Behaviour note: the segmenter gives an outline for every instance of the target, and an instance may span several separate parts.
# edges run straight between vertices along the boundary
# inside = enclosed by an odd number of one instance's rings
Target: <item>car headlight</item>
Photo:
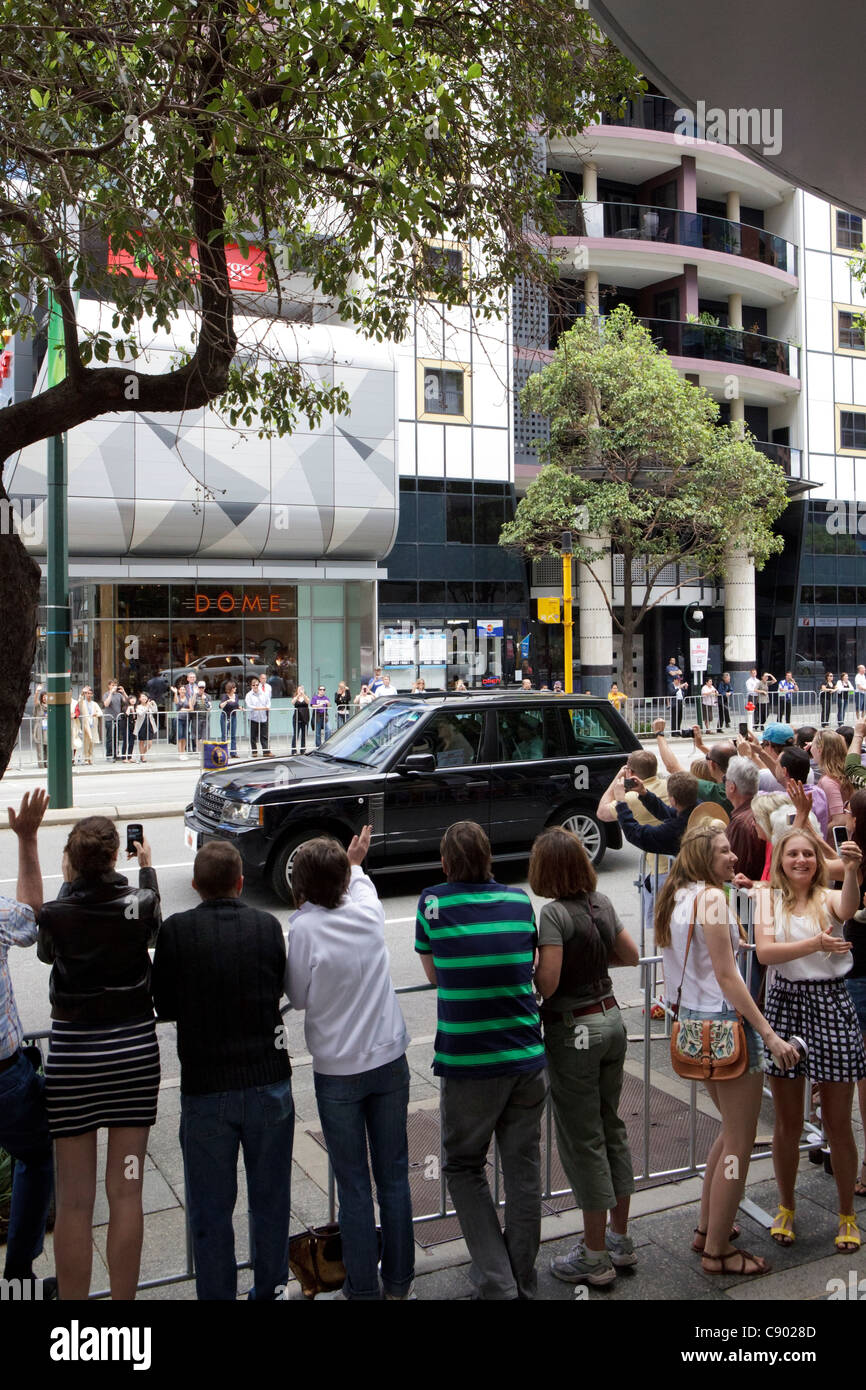
[[[263,808],[252,803],[226,800],[223,805],[221,822],[225,824],[242,824],[249,825],[256,824],[260,825],[263,821]]]

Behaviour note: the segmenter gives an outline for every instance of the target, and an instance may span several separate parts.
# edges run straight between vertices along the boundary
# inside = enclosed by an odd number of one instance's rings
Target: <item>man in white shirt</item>
[[[343,1297],[376,1301],[381,1297],[378,1270],[379,1256],[367,1159],[369,1141],[383,1236],[381,1275],[386,1300],[413,1298],[414,1250],[406,1125],[409,1094],[409,1071],[405,1053],[410,1040],[391,980],[384,912],[373,884],[361,867],[369,848],[371,827],[367,825],[346,850],[335,840],[323,836],[299,847],[292,865],[292,888],[299,910],[291,917],[284,991],[294,1008],[305,1010],[305,1040],[310,1051],[319,1116],[339,1191],[341,1233],[346,1274]]]
[[[255,758],[258,754],[258,745],[260,741],[262,755],[267,757],[270,753],[268,739],[269,714],[271,702],[271,690],[265,678],[252,677],[250,689],[245,698],[245,703],[249,717],[251,757]]]
[[[854,681],[855,691],[855,714],[857,718],[861,718],[866,712],[866,665],[860,665],[858,666]]]
[[[378,698],[396,693],[391,684],[389,675],[385,674],[382,678],[381,682],[373,692],[376,698]]]

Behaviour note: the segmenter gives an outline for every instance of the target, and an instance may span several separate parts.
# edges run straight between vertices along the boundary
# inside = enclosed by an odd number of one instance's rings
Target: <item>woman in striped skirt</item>
[[[57,1215],[54,1244],[60,1299],[85,1299],[89,1294],[92,1259],[92,1221],[97,1179],[97,1130],[108,1129],[105,1187],[109,1205],[107,1255],[112,1299],[135,1298],[143,1237],[142,1178],[149,1128],[155,1122],[160,1069],[151,992],[149,947],[154,946],[161,921],[158,886],[147,842],[135,843],[139,864],[139,887],[135,890],[116,869],[120,841],[114,823],[103,817],[89,817],[77,823],[69,835],[63,858],[64,884],[56,901],[44,904],[39,921],[38,955],[53,965],[50,983],[52,1026],[46,1073],[45,1097],[57,1166]]]
[[[839,1201],[839,1230],[834,1243],[838,1252],[852,1255],[862,1244],[853,1203],[858,1156],[850,1119],[855,1084],[866,1076],[866,1051],[844,978],[851,967],[851,947],[842,935],[843,925],[859,908],[861,851],[854,841],[843,842],[839,852],[845,870],[842,891],[828,891],[824,861],[817,838],[809,831],[789,830],[774,845],[769,885],[760,884],[755,919],[757,957],[762,964],[775,968],[764,1015],[781,1037],[802,1039],[808,1049],[795,1068],[785,1071],[774,1061],[767,1065],[775,1108],[773,1155],[780,1205],[770,1234],[781,1246],[794,1243],[795,1187],[804,1110],[805,1075],[819,1086],[823,1128],[830,1152]]]

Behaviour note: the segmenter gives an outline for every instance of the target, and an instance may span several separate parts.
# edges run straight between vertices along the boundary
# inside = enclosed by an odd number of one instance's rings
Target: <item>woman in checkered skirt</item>
[[[844,979],[851,967],[850,944],[842,937],[843,925],[859,908],[861,851],[853,841],[844,842],[839,852],[845,869],[842,891],[827,890],[824,860],[812,833],[791,829],[774,845],[769,884],[758,888],[755,920],[757,955],[762,964],[773,967],[773,982],[769,988],[765,1010],[768,1022],[782,1038],[801,1037],[808,1051],[793,1070],[783,1071],[771,1060],[767,1064],[775,1107],[773,1154],[780,1204],[771,1234],[780,1245],[791,1245],[794,1240],[795,1188],[807,1074],[819,1087],[823,1128],[830,1150],[839,1199],[839,1232],[835,1243],[839,1253],[854,1253],[861,1244],[853,1203],[858,1156],[851,1123],[854,1084],[866,1076],[866,1050]]]

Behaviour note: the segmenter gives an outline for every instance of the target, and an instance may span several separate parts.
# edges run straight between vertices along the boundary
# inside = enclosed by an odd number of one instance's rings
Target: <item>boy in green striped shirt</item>
[[[525,892],[493,881],[489,838],[477,823],[465,821],[450,826],[439,847],[446,882],[421,893],[416,920],[416,948],[428,979],[438,987],[438,1019],[433,1068],[442,1081],[444,1172],[473,1262],[471,1276],[481,1299],[500,1300],[535,1297],[535,1262],[540,1236],[541,1183],[539,1138],[546,1088],[544,1049],[533,982],[537,934],[531,902]],[[487,1151],[494,1132],[499,1145],[506,1195],[504,1236],[500,1229],[485,1172]]]

